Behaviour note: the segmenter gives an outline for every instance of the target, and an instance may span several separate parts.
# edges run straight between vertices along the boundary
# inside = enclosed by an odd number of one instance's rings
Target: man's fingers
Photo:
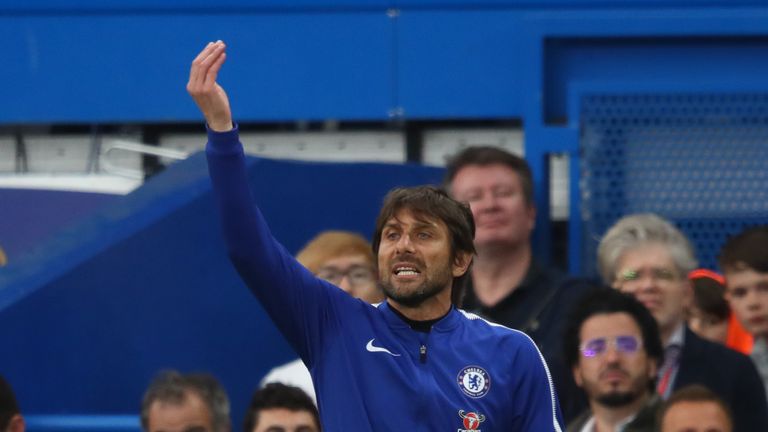
[[[214,42],[209,42],[206,46],[196,57],[192,62],[190,70],[190,78],[188,83],[188,87],[190,90],[194,88],[196,84],[200,82],[199,76],[200,74],[200,70],[203,60],[209,56],[211,52],[214,48]]]
[[[193,61],[193,65],[198,62],[207,57],[214,44],[214,42],[209,42]]]
[[[209,43],[199,54],[192,63],[188,85],[188,91],[197,91],[202,90],[208,76],[212,64],[220,63],[224,60],[220,60],[221,56],[224,52],[225,48],[224,42],[219,41]],[[215,82],[215,72],[213,78]]]
[[[203,83],[203,88],[212,88],[216,81],[218,72],[226,59],[226,53],[222,52],[214,61],[208,70]]]

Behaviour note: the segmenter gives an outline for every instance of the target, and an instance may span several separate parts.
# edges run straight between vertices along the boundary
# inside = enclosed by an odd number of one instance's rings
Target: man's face
[[[409,307],[417,307],[426,300],[446,290],[450,291],[453,279],[465,273],[469,265],[470,257],[464,253],[459,259],[452,259],[450,238],[448,230],[444,222],[431,218],[416,217],[410,210],[405,209],[400,211],[386,223],[382,231],[378,253],[379,280],[387,296],[397,303]]]
[[[768,273],[759,273],[752,269],[746,268],[741,270],[730,270],[725,272],[726,284],[726,296],[736,317],[742,324],[747,331],[757,337],[768,337]]]
[[[149,432],[213,432],[212,416],[203,400],[196,393],[187,391],[182,403],[173,403],[161,401],[156,401],[151,404],[149,409],[148,424]]]
[[[517,246],[528,243],[535,224],[535,208],[525,201],[520,176],[510,168],[501,164],[490,165],[468,165],[460,169],[453,179],[450,186],[453,196],[456,200],[469,203],[476,223],[475,245],[479,250],[487,246],[506,245]]]
[[[661,432],[731,432],[732,428],[731,423],[726,414],[718,404],[708,401],[683,401],[675,404],[666,412],[661,422]]]
[[[304,410],[295,411],[282,408],[261,409],[258,414],[258,422],[254,427],[253,432],[319,432],[319,427],[316,423],[312,414]]]
[[[643,346],[640,328],[629,314],[622,312],[597,314],[584,321],[580,333],[581,348],[603,347],[603,350],[597,349],[590,358],[582,351],[573,372],[576,383],[584,389],[590,399],[605,406],[616,407],[627,405],[637,400],[649,392],[648,382],[655,377],[657,370],[656,361],[649,358]],[[626,343],[627,336],[640,343],[635,345]]]
[[[358,254],[337,257],[326,261],[317,271],[317,276],[338,286],[343,290],[355,298],[359,298],[369,303],[375,303],[380,302],[383,298],[383,294],[376,284],[376,277],[374,268],[365,255]]]
[[[692,289],[689,279],[678,271],[668,250],[664,245],[657,243],[649,243],[626,251],[619,259],[616,266],[617,272],[614,281],[614,287],[633,296],[647,307],[657,321],[662,334],[669,334],[683,321],[685,308],[692,302]]]

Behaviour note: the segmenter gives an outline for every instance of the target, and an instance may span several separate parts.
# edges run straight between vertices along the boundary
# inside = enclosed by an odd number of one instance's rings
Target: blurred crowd
[[[601,239],[597,254],[599,280],[571,277],[535,259],[530,238],[536,222],[532,173],[524,159],[494,147],[469,147],[449,162],[444,187],[457,200],[469,203],[476,225],[475,256],[462,308],[499,324],[523,331],[531,337],[548,363],[568,432],[717,431],[768,431],[768,252],[768,226],[751,227],[726,241],[719,255],[720,272],[699,268],[692,244],[674,224],[655,214],[629,214],[615,223]],[[147,432],[223,432],[232,430],[229,401],[223,388],[211,375],[170,371],[162,371],[148,386],[141,405],[141,426]],[[244,432],[321,431],[311,375],[300,358],[270,370],[252,396],[243,427]],[[311,272],[361,301],[374,304],[384,300],[370,243],[359,234],[341,231],[326,231],[313,238],[295,258]],[[0,431],[24,431],[24,420],[8,383],[0,380]]]

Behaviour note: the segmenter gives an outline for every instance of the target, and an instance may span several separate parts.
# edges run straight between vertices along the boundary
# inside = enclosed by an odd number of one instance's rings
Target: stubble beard
[[[400,290],[393,286],[389,281],[381,282],[381,286],[386,296],[405,307],[414,308],[419,306],[429,299],[435,296],[444,289],[446,289],[444,284],[440,284],[429,281],[423,283],[411,291]]]
[[[411,290],[395,287],[392,283],[392,278],[382,278],[379,283],[386,296],[399,304],[409,308],[415,308],[423,304],[424,302],[437,295],[446,289],[451,289],[452,281],[452,275],[449,269],[445,268],[438,271],[434,278],[426,277],[424,282]]]
[[[623,407],[632,403],[636,401],[642,394],[634,392],[627,391],[625,392],[611,392],[600,396],[595,400],[599,403],[604,406],[612,408],[618,408]]]
[[[597,396],[595,400],[603,406],[613,408],[620,408],[635,402],[645,394],[648,390],[647,382],[640,377],[635,377],[630,388],[628,390],[622,391],[614,390]]]

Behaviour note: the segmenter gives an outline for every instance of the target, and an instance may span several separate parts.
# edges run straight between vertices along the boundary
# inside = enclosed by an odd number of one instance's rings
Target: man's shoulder
[[[591,278],[571,276],[566,275],[566,276],[560,279],[556,285],[557,293],[557,297],[571,299],[575,301],[586,294],[588,292],[600,289],[610,289],[602,285],[597,281]]]
[[[746,355],[720,344],[703,338],[699,336],[686,327],[685,334],[685,342],[683,348],[683,355],[687,353],[698,358],[700,357],[705,359],[711,363],[726,361],[732,363],[751,362],[750,358]]]
[[[566,430],[570,432],[572,431],[577,432],[581,431],[589,420],[592,418],[591,410],[587,409],[587,410],[582,412],[579,416],[574,419],[567,425]]]
[[[523,332],[486,319],[474,313],[459,309],[456,311],[461,315],[461,319],[464,323],[473,333],[473,337],[485,337],[503,339],[508,339],[517,343],[534,344],[529,336]]]
[[[755,377],[759,376],[751,357],[720,344],[702,338],[686,328],[685,341],[683,347],[681,361],[681,369],[687,369],[686,376],[690,373],[694,375],[708,376],[710,380],[717,377],[731,382],[739,377],[750,380]],[[711,374],[713,367],[717,369],[718,374]]]

